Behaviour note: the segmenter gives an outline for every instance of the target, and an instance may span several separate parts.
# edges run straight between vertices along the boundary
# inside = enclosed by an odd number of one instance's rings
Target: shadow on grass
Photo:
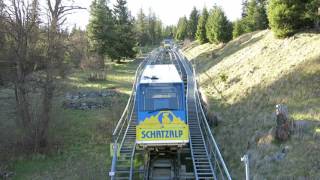
[[[320,156],[316,155],[320,149],[320,145],[313,136],[316,127],[320,127],[320,56],[307,63],[294,69],[288,74],[281,77],[272,84],[266,87],[261,84],[255,87],[234,104],[228,104],[212,98],[210,99],[211,109],[215,110],[222,118],[222,123],[218,127],[214,129],[217,140],[221,147],[221,149],[234,177],[243,177],[244,170],[239,158],[249,150],[251,150],[256,154],[251,161],[253,175],[258,174],[265,178],[272,178],[279,177],[284,174],[294,177],[320,177],[319,171],[316,170],[320,168]],[[258,134],[267,133],[270,129],[276,125],[274,111],[275,113],[275,105],[280,103],[286,104],[289,110],[289,114],[295,121],[304,120],[309,127],[301,134],[297,135],[293,135],[289,141],[281,144],[271,144],[261,147],[251,146]],[[288,155],[288,158],[284,159],[282,163],[268,162],[264,158],[285,145],[292,147]],[[295,114],[302,114],[306,116],[295,116]],[[301,168],[307,171],[300,171]],[[282,166],[283,162],[287,166]]]

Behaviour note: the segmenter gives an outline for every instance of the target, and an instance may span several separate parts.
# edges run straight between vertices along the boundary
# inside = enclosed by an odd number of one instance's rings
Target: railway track
[[[112,161],[112,166],[109,175],[111,179],[174,179],[231,179],[229,172],[208,124],[202,107],[195,77],[195,72],[189,61],[176,49],[165,51],[157,48],[141,63],[136,72],[135,81],[132,88],[132,93],[125,109],[113,133],[113,147],[114,153]],[[155,149],[144,149],[137,146],[135,142],[136,136],[136,124],[137,116],[135,106],[136,83],[139,79],[144,68],[147,64],[174,64],[176,67],[185,85],[185,89],[187,106],[187,118],[190,131],[189,137],[190,141],[188,146],[175,148],[162,147]]]

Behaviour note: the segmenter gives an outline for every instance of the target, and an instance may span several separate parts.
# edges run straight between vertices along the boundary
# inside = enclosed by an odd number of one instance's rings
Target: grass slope
[[[230,42],[224,46],[219,46],[207,44],[201,45],[194,43],[184,49],[184,53],[192,62],[196,68],[201,89],[207,96],[211,110],[216,112],[222,121],[220,125],[214,129],[216,137],[220,145],[221,149],[234,177],[238,179],[244,179],[244,168],[239,158],[246,153],[250,155],[250,171],[253,179],[290,179],[295,176],[304,179],[316,179],[320,177],[320,70],[320,34],[312,33],[301,33],[286,39],[276,39],[269,30],[246,34]],[[269,133],[276,124],[275,119],[275,105],[281,103],[286,104],[289,110],[290,118],[294,120],[298,126],[289,141],[283,143],[275,142]],[[285,147],[287,152],[284,157],[278,158]]]
[[[120,117],[129,97],[134,77],[135,71],[141,60],[129,61],[123,64],[116,64],[112,63],[108,64],[107,77],[107,81],[97,82],[89,82],[87,79],[91,71],[72,70],[73,72],[64,80],[60,80],[55,94],[50,135],[50,140],[52,143],[51,151],[47,154],[38,154],[28,155],[22,152],[14,146],[15,136],[16,132],[14,122],[15,117],[14,92],[10,89],[0,88],[0,106],[6,108],[1,108],[0,113],[0,171],[7,171],[15,173],[12,179],[31,180],[44,179],[106,179],[107,173],[111,162],[109,145],[112,131]],[[80,110],[70,110],[62,108],[62,103],[67,92],[91,91],[98,91],[102,89],[111,87],[116,88],[121,94],[118,98],[111,97],[108,99],[110,106],[101,109],[84,111]]]

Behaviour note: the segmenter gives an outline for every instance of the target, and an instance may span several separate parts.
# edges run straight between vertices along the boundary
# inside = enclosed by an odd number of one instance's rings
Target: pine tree
[[[188,37],[191,39],[195,39],[195,35],[197,30],[198,21],[199,19],[199,15],[198,10],[194,7],[190,15],[188,23]]]
[[[154,13],[150,8],[148,17],[144,14],[142,9],[141,8],[137,16],[137,20],[135,22],[137,38],[139,45],[143,45],[142,46],[149,44],[153,44],[158,43],[162,40],[163,36],[163,28],[162,23],[160,19],[156,17],[155,13]]]
[[[220,7],[215,6],[211,11],[210,13],[206,27],[207,32],[207,36],[210,42],[213,43],[219,43],[221,42],[225,43],[232,39],[232,25],[228,20],[223,11]]]
[[[267,0],[258,0],[258,5],[254,14],[255,24],[256,31],[257,30],[263,30],[268,28],[269,26],[269,22],[268,20],[266,8],[267,4]]]
[[[148,22],[148,31],[149,37],[151,41],[151,43],[153,46],[156,42],[156,17],[154,11],[153,13],[151,9],[149,9]]]
[[[256,10],[257,12],[257,4],[256,0],[250,0],[248,3],[247,10],[246,14],[247,14],[245,18],[244,18],[246,32],[250,32],[255,31],[255,22],[254,15]]]
[[[170,38],[170,39],[174,38],[174,26],[166,26],[164,29],[162,37],[165,38]]]
[[[107,1],[105,0],[94,0],[91,5],[90,8],[90,18],[89,23],[87,27],[87,33],[89,41],[90,51],[93,52],[97,53],[100,57],[100,66],[104,66],[104,56],[107,55],[111,57],[115,57],[114,56],[117,52],[114,47],[113,44],[115,41],[115,30],[114,19],[111,11],[107,5]]]
[[[208,42],[206,30],[206,26],[209,14],[206,8],[204,8],[202,12],[202,15],[201,15],[198,23],[196,35],[196,39],[202,44]]]
[[[138,43],[140,46],[144,46],[149,42],[148,29],[147,30],[148,26],[146,15],[144,13],[142,8],[141,8],[137,16],[136,25],[135,23],[137,34],[137,39]]]
[[[186,17],[183,17],[179,19],[176,31],[176,36],[175,36],[177,40],[184,40],[187,36],[187,28],[188,24],[187,19]]]
[[[306,3],[301,0],[270,0],[268,7],[268,17],[270,24],[271,29],[272,29],[276,36],[281,38],[286,37],[292,35],[299,29],[304,26],[304,16],[306,11],[305,7]]]
[[[245,27],[243,22],[243,18],[242,20],[238,20],[234,22],[233,27],[233,31],[232,35],[233,33],[233,38],[236,38],[241,35],[245,33],[246,32]]]
[[[234,25],[236,26],[234,29],[233,36],[236,37],[244,33],[252,32],[258,30],[262,30],[268,28],[269,24],[268,17],[267,19],[266,6],[267,0],[243,0],[242,3],[242,19],[235,22]]]
[[[126,0],[117,0],[115,5],[114,6],[114,13],[116,21],[116,42],[114,42],[113,46],[115,46],[117,53],[113,54],[112,58],[116,59],[119,63],[121,59],[126,58],[132,58],[134,57],[136,53],[133,49],[136,43],[134,32],[133,20],[126,5],[127,4]]]
[[[250,0],[248,4],[247,11],[247,15],[244,19],[244,22],[246,26],[246,32],[251,32],[253,31],[266,29],[268,26],[268,21],[266,13],[265,4],[265,0]]]
[[[247,16],[248,6],[248,0],[242,0],[242,11],[241,15],[242,17],[243,18]]]
[[[306,25],[308,25],[310,21],[311,26],[315,26],[316,28],[320,28],[320,0],[308,0],[307,4],[306,5],[306,12],[304,18],[304,22],[305,20]]]
[[[156,23],[155,30],[156,34],[155,32],[156,36],[156,43],[160,43],[162,39],[162,23],[160,19],[158,20],[157,18]]]

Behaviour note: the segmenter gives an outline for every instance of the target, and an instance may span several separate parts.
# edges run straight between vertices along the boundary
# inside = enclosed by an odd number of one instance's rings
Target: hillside
[[[292,177],[303,179],[315,179],[320,177],[320,65],[320,34],[314,33],[301,33],[286,39],[275,39],[273,34],[268,30],[246,34],[224,45],[212,45],[208,44],[200,45],[193,43],[184,48],[185,55],[192,61],[198,73],[198,79],[201,89],[206,95],[212,111],[216,112],[221,122],[214,130],[218,142],[233,176],[237,179],[244,179],[244,167],[239,158],[247,153],[250,157],[250,171],[253,179],[292,179]],[[281,103],[287,105],[290,117],[295,122],[297,126],[289,140],[281,143],[274,140],[270,133],[276,125],[275,116],[275,105]]]

